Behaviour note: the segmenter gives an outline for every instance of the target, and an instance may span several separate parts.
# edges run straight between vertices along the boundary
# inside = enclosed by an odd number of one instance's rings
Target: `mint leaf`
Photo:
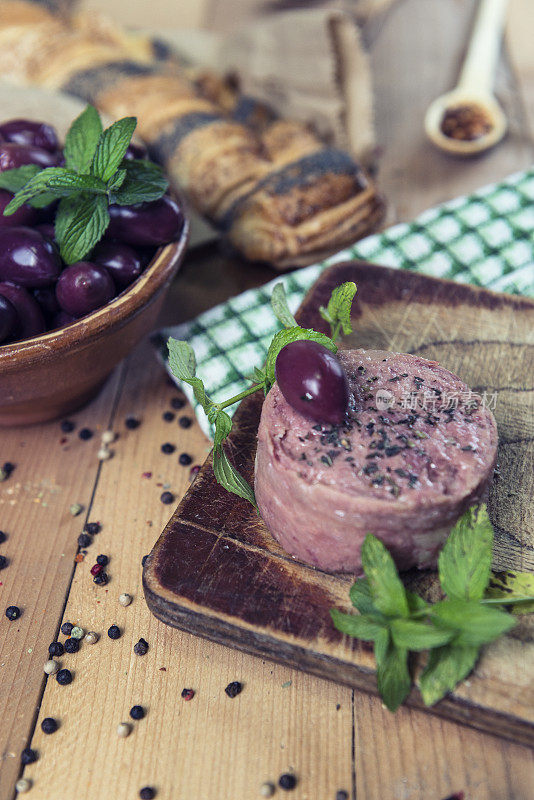
[[[361,614],[372,613],[377,611],[373,601],[369,580],[366,578],[358,578],[351,587],[349,592],[349,596],[352,603],[358,610]]]
[[[113,189],[111,201],[119,205],[131,205],[141,202],[150,202],[158,199],[167,191],[169,184],[159,165],[143,160],[124,160],[121,165],[121,170],[127,171],[123,184],[117,189]]]
[[[168,341],[169,361],[169,366],[174,376],[179,380],[189,384],[193,389],[194,395],[197,401],[208,414],[211,404],[206,395],[204,385],[201,379],[196,376],[196,358],[192,347],[186,342],[169,337]]]
[[[28,182],[32,178],[41,171],[40,166],[33,164],[28,164],[20,167],[0,172],[0,188],[15,194],[23,188]]]
[[[125,117],[114,123],[102,133],[97,144],[92,162],[91,169],[92,174],[106,182],[113,176],[123,159],[137,124],[137,119],[133,117]]]
[[[257,508],[254,493],[251,487],[234,467],[229,460],[222,445],[213,451],[213,469],[215,477],[218,483],[228,491],[250,502]]]
[[[470,600],[477,600],[482,598],[489,581],[492,556],[493,532],[485,504],[477,508],[469,508],[457,522],[449,536],[439,556],[438,567],[441,585],[444,591],[450,598]]]
[[[127,176],[127,172],[126,169],[119,169],[109,181],[108,181],[107,185],[108,193],[119,189],[123,184]]]
[[[214,448],[218,449],[230,433],[232,426],[232,421],[229,415],[222,410],[218,410],[213,421],[215,425]]]
[[[439,629],[424,622],[408,619],[395,619],[390,621],[390,628],[393,641],[397,647],[417,652],[433,648],[447,644],[454,636],[454,631]]]
[[[512,613],[517,614],[521,614],[534,612],[534,573],[507,571],[507,572],[492,573],[490,580],[485,596],[490,601],[494,601],[508,604],[512,604]]]
[[[67,264],[72,264],[84,258],[102,237],[109,223],[109,215],[106,197],[99,195],[88,195],[82,194],[74,197],[61,200],[57,211],[55,223],[55,233],[61,256]]]
[[[93,106],[88,105],[84,111],[73,121],[65,138],[64,153],[66,167],[82,173],[87,173],[91,164],[103,129],[99,114]]]
[[[319,312],[323,319],[329,323],[331,327],[331,337],[335,342],[338,338],[340,327],[345,335],[352,333],[351,312],[352,304],[357,288],[355,282],[345,282],[333,290],[331,297],[326,308],[322,306],[319,308]]]
[[[411,680],[408,668],[407,659],[408,655],[406,650],[398,648],[390,643],[386,651],[377,662],[377,681],[380,694],[384,703],[389,710],[394,712],[406,698],[411,688]]]
[[[482,605],[479,601],[452,600],[444,600],[433,605],[430,611],[430,616],[436,625],[456,632],[453,644],[472,646],[478,646],[491,642],[514,627],[516,621],[510,614],[497,608]]]
[[[6,208],[4,213],[8,216],[13,213],[25,203],[44,194],[50,194],[52,198],[68,196],[74,194],[79,194],[84,191],[88,191],[100,194],[106,194],[106,186],[97,178],[91,176],[81,175],[61,167],[51,167],[40,171],[29,180],[22,189],[18,191]]]
[[[332,618],[334,626],[343,633],[350,636],[367,641],[373,641],[380,635],[385,626],[365,615],[345,614],[334,608],[329,611]]]
[[[374,655],[377,666],[384,663],[391,641],[390,632],[388,628],[383,628],[379,635],[376,638],[374,644]]]
[[[421,675],[418,682],[423,700],[427,706],[431,706],[440,700],[471,672],[476,662],[480,648],[476,646],[461,646],[454,644],[449,644],[445,646],[431,651],[429,655],[428,663]]]
[[[409,612],[405,589],[399,577],[394,561],[383,543],[371,534],[367,534],[363,543],[361,553],[362,563],[365,574],[368,579],[374,603],[379,610],[387,616],[408,617]]]
[[[277,283],[273,288],[271,296],[271,305],[273,312],[277,318],[285,328],[298,327],[298,323],[290,310],[287,302],[287,298],[284,285],[281,283]]]
[[[276,359],[281,349],[289,343],[300,340],[311,340],[323,345],[333,353],[337,353],[337,347],[333,341],[328,337],[311,329],[306,329],[296,326],[280,331],[274,337],[268,351],[265,367],[266,383],[267,390],[275,381],[275,369]]]
[[[431,607],[420,597],[416,594],[410,591],[406,591],[406,595],[408,603],[409,610],[411,614],[425,610]]]

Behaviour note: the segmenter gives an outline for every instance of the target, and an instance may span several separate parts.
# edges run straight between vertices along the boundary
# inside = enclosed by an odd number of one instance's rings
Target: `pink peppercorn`
[[[196,476],[200,470],[200,465],[195,465],[190,469],[189,476],[190,480],[193,480]]]
[[[97,563],[95,564],[94,564],[90,571],[93,576],[95,576],[99,574],[103,569],[103,565]]]

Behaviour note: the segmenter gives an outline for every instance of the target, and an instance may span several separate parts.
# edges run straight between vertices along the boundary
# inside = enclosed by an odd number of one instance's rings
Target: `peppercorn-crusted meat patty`
[[[494,469],[498,438],[494,416],[460,379],[436,363],[416,356],[378,351],[349,350],[338,353],[350,385],[350,404],[346,423],[338,426],[316,424],[290,406],[275,383],[265,400],[258,432],[255,490],[260,513],[271,533],[291,555],[327,571],[361,572],[360,548],[366,533],[373,533],[387,545],[400,568],[434,566],[439,548],[457,519],[471,505],[484,499]]]

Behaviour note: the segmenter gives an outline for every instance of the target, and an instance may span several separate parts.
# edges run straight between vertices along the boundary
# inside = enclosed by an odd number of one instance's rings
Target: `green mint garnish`
[[[506,573],[511,576],[509,585],[504,583],[502,574],[491,575],[493,532],[486,507],[469,508],[455,525],[440,555],[438,563],[441,587],[447,598],[431,605],[417,595],[404,589],[391,555],[377,538],[368,533],[362,546],[362,564],[366,577],[358,579],[350,588],[350,600],[360,614],[347,614],[333,608],[330,613],[335,627],[343,633],[374,643],[378,689],[386,706],[392,711],[396,710],[408,695],[412,684],[408,669],[409,655],[428,650],[427,662],[417,682],[425,704],[431,706],[440,700],[471,672],[477,660],[481,646],[493,641],[514,627],[516,619],[498,605],[510,604],[519,614],[522,608],[534,608],[534,576],[526,573]]]
[[[143,160],[126,160],[125,155],[136,126],[136,117],[125,117],[104,130],[98,112],[89,104],[71,126],[66,136],[64,148],[65,166],[42,169],[33,164],[0,173],[0,187],[14,193],[14,197],[4,210],[6,216],[11,215],[25,203],[40,208],[60,200],[55,222],[55,233],[61,256],[67,264],[75,263],[88,255],[104,234],[109,224],[109,204],[128,205],[157,200],[166,192],[168,184],[159,165]]]
[[[346,336],[352,333],[351,312],[353,300],[357,290],[356,284],[352,282],[345,282],[334,290],[328,303],[326,308],[322,306],[319,309],[322,318],[330,324],[331,330],[331,338],[336,342],[341,332]]]

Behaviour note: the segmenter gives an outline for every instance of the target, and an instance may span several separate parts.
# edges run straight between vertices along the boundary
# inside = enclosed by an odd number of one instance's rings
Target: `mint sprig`
[[[168,184],[159,165],[143,160],[126,160],[125,155],[136,126],[136,117],[125,117],[104,130],[98,112],[89,104],[71,126],[66,136],[64,148],[65,166],[41,169],[36,165],[27,165],[0,173],[0,187],[14,193],[14,197],[3,212],[8,217],[25,203],[38,207],[45,207],[60,198],[55,224],[55,233],[61,256],[68,265],[85,258],[104,234],[109,224],[109,204],[128,205],[157,200],[168,189]]]
[[[322,306],[319,308],[319,312],[323,319],[329,323],[331,328],[331,338],[336,342],[341,332],[346,336],[352,333],[351,312],[353,300],[357,290],[355,282],[345,282],[334,290],[326,307]]]
[[[433,705],[469,674],[475,664],[482,646],[493,641],[514,627],[516,619],[497,604],[509,604],[515,609],[534,604],[534,576],[513,572],[513,585],[499,589],[500,578],[491,574],[493,532],[486,507],[482,506],[468,509],[455,525],[441,552],[438,563],[441,586],[446,598],[431,605],[403,586],[392,558],[383,543],[371,534],[367,535],[362,546],[362,565],[366,577],[358,579],[350,589],[350,600],[360,614],[347,614],[335,609],[330,611],[335,628],[347,635],[374,642],[378,689],[387,707],[394,712],[410,692],[412,682],[408,672],[409,654],[429,651],[427,662],[418,680],[419,689],[426,705]]]

